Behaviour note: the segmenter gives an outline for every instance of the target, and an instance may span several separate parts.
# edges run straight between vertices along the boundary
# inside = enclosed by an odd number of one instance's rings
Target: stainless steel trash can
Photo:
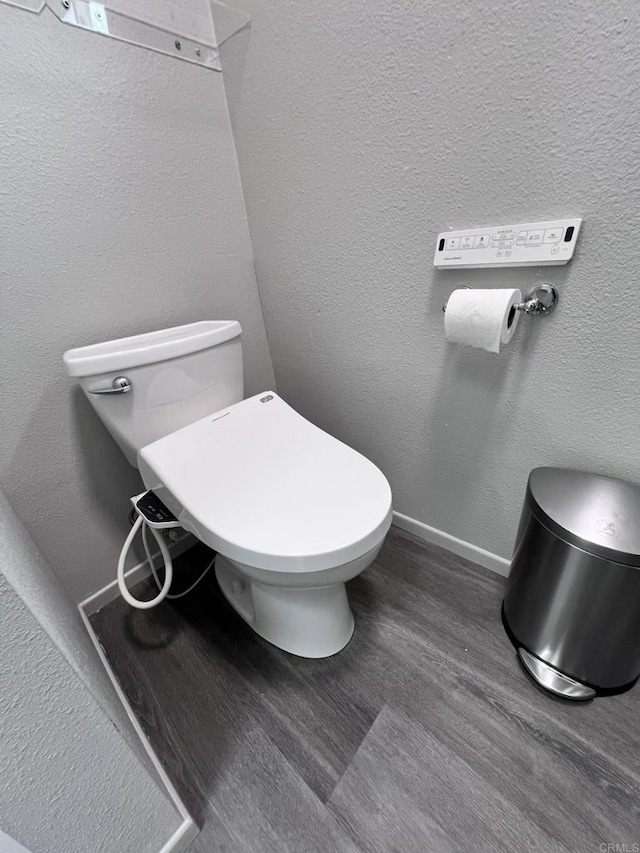
[[[589,473],[548,467],[534,469],[530,474],[502,611],[504,626],[527,672],[544,688],[568,699],[585,700],[599,694],[619,693],[633,686],[640,673],[640,488],[630,483]]]

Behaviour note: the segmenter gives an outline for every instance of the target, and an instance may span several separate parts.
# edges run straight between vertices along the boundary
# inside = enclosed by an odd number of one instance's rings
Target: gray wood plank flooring
[[[583,705],[569,705],[540,692],[522,673],[499,619],[504,579],[393,528],[375,564],[348,587],[356,619],[356,635],[344,651],[329,660],[306,661],[277,650],[253,633],[224,601],[212,576],[188,597],[148,611],[135,611],[118,599],[93,616],[91,620],[120,681],[153,744],[203,831],[191,848],[195,853],[348,853],[519,853],[523,851],[599,853],[601,844],[640,845],[640,689]],[[180,558],[175,575],[187,585],[209,555],[202,545]]]

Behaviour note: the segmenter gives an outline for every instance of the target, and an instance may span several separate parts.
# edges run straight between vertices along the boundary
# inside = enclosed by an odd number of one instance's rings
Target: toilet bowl
[[[132,464],[138,466],[146,488],[154,491],[186,530],[217,551],[216,576],[222,592],[239,616],[266,640],[291,653],[310,658],[326,657],[340,651],[353,635],[354,623],[344,583],[359,574],[376,558],[392,521],[391,492],[386,478],[371,461],[306,420],[271,390],[242,401],[242,352],[239,341],[240,327],[236,321],[208,321],[67,351],[64,358],[69,374],[78,378],[88,398]]]

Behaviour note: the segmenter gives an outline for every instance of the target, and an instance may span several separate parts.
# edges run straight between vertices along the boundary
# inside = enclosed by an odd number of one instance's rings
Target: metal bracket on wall
[[[247,11],[247,0],[231,0],[232,5],[214,0],[107,0],[106,4],[86,0],[0,0],[0,4],[9,5],[40,14],[46,5],[62,23],[88,30],[210,69],[220,71],[219,47],[225,41],[250,24],[251,18]]]
[[[103,35],[211,69],[220,71],[221,67],[210,8],[206,3],[206,14],[200,16],[198,38],[165,27],[151,19],[143,20],[114,7],[126,5],[121,2],[105,5],[85,0],[46,0],[46,5],[63,23],[90,30]],[[159,3],[156,18],[171,20],[171,16],[162,14],[165,4]]]
[[[157,52],[213,70],[221,71],[218,48],[211,7],[208,0],[156,0],[152,3],[141,0],[110,0],[105,4],[83,0],[0,0],[0,2],[39,14],[46,5],[61,22]]]

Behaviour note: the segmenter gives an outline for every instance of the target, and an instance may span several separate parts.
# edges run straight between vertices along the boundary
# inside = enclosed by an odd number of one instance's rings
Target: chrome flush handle
[[[90,393],[99,395],[122,394],[128,393],[132,390],[133,386],[130,380],[124,376],[117,376],[113,381],[110,387],[94,389],[90,390]]]

